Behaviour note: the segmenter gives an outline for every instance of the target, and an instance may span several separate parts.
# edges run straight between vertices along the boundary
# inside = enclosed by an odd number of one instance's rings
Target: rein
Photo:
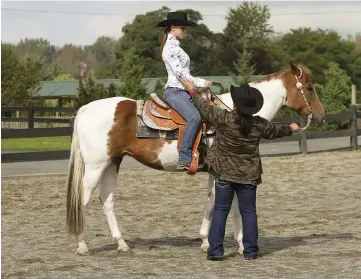
[[[212,92],[210,88],[204,88],[200,91],[203,92],[207,90],[208,90],[211,96],[216,99],[223,105],[225,106],[225,107],[228,111],[232,111],[232,109],[227,106],[217,95]],[[210,103],[213,100],[209,100]],[[208,101],[208,97],[206,100]]]

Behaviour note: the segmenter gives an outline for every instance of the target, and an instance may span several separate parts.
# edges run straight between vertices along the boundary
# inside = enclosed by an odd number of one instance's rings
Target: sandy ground
[[[95,192],[86,214],[86,235],[92,256],[76,256],[77,242],[67,236],[65,225],[65,175],[6,178],[2,178],[2,278],[221,278],[361,278],[361,152],[344,151],[263,159],[264,169],[263,184],[259,186],[257,203],[258,209],[260,257],[254,261],[246,261],[236,252],[237,248],[231,228],[232,218],[228,220],[225,247],[229,258],[223,262],[209,262],[200,249],[201,241],[198,234],[203,217],[204,202],[206,198],[206,174],[198,174],[193,177],[182,174],[159,172],[144,167],[120,170],[115,209],[124,236],[132,252],[116,254],[116,245],[112,239],[98,199],[98,191]]]

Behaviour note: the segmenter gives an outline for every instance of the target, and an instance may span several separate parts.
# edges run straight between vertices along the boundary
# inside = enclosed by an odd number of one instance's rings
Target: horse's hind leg
[[[243,254],[244,247],[242,242],[243,238],[242,225],[241,217],[239,209],[238,200],[237,196],[235,193],[234,198],[232,203],[233,219],[233,226],[234,238],[237,242],[239,246],[238,252],[241,254]]]
[[[213,175],[209,174],[206,205],[205,206],[204,217],[200,231],[200,235],[202,239],[202,243],[201,247],[202,251],[207,252],[208,246],[209,248],[208,236],[212,217],[214,209],[215,189],[215,178]]]
[[[200,233],[202,240],[201,251],[207,252],[209,245],[208,238],[211,221],[214,209],[215,193],[215,178],[213,175],[209,174],[207,197],[205,209],[204,213],[204,217],[200,231]],[[241,224],[241,218],[238,205],[238,200],[237,195],[234,195],[232,206],[233,212],[233,221],[234,239],[238,242],[239,246],[239,253],[243,254],[243,245],[242,240],[243,236]]]
[[[117,241],[118,245],[117,251],[128,251],[129,249],[128,245],[125,243],[118,225],[114,211],[114,198],[115,190],[117,183],[118,169],[120,162],[116,162],[118,163],[113,163],[109,166],[107,168],[104,172],[102,177],[100,189],[100,200],[102,204],[104,212],[113,238]]]
[[[109,164],[110,163],[106,161],[106,162],[95,164],[85,164],[85,168],[83,180],[83,203],[84,211],[85,213],[85,209],[89,202],[92,194],[99,183],[104,170]],[[84,234],[83,234],[78,237],[78,242],[79,240],[77,252],[80,255],[85,255],[89,253],[88,248],[86,243],[84,239]]]

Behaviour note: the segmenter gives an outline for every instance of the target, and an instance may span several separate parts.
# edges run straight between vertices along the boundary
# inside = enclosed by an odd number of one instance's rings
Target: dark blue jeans
[[[179,152],[179,159],[190,165],[192,158],[192,152],[193,144],[201,123],[201,117],[198,111],[194,106],[190,99],[188,92],[179,88],[173,87],[169,87],[165,89],[164,96],[164,100],[173,108],[184,118],[187,123],[183,133],[182,140]]]
[[[227,217],[231,208],[234,192],[236,192],[238,199],[240,213],[242,218],[243,230],[243,235],[244,257],[247,258],[255,258],[258,253],[258,228],[256,210],[256,186],[236,183],[224,180],[217,179],[215,187],[215,203],[208,240],[210,245],[208,249],[208,256],[224,256],[224,249],[223,244]]]

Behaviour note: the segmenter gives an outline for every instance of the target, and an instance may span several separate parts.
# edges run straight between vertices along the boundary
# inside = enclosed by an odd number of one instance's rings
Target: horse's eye
[[[311,85],[310,84],[307,88],[308,91],[313,91],[313,86]]]

